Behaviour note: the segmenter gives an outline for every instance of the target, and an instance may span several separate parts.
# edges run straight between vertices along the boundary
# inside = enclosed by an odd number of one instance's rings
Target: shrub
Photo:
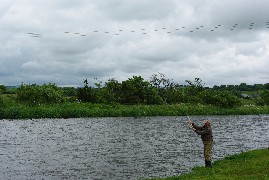
[[[0,95],[0,107],[3,107],[4,106],[4,102],[2,97]]]
[[[240,106],[242,103],[240,99],[236,96],[231,93],[232,92],[224,91],[208,90],[204,90],[198,94],[199,100],[204,104],[208,104],[220,107],[229,108]]]
[[[62,90],[58,88],[55,84],[52,84],[48,83],[50,84],[45,84],[41,86],[33,84],[34,85],[29,85],[23,84],[18,88],[17,93],[17,97],[20,102],[22,102],[30,104],[44,104],[59,103],[64,101],[64,96]]]
[[[118,82],[118,81],[114,79],[109,79],[111,80],[107,80],[109,81],[105,83],[104,92],[105,94],[104,95],[109,103],[120,103],[121,101],[122,85],[122,84]]]
[[[257,99],[256,103],[259,105],[269,105],[269,90],[266,90],[262,92],[260,96],[261,97]]]
[[[98,89],[96,88],[89,87],[85,87],[83,88],[79,88],[78,91],[77,96],[78,100],[82,102],[99,103],[105,103],[107,102],[106,98],[104,98],[105,93],[103,88]]]
[[[162,100],[155,87],[153,87],[150,83],[146,81],[140,76],[133,76],[133,78],[129,78],[128,80],[122,82],[121,91],[121,100],[123,104],[158,104],[162,103]]]
[[[6,93],[7,89],[4,85],[0,85],[0,94],[3,93],[3,94]]]

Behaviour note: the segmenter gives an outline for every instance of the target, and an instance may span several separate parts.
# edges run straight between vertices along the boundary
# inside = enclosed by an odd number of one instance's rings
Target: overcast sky
[[[9,85],[18,85],[22,82],[29,84],[55,83],[59,85],[83,85],[83,79],[87,78],[92,82],[95,77],[106,83],[111,77],[121,82],[135,75],[141,76],[148,81],[153,74],[162,73],[168,78],[179,84],[185,84],[185,80],[192,80],[196,77],[201,77],[206,86],[229,84],[239,84],[243,82],[248,84],[269,83],[269,0],[263,0],[116,0],[0,0],[0,84]]]

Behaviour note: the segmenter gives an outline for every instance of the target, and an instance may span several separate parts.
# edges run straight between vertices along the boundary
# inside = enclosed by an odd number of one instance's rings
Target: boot
[[[212,166],[211,161],[209,161],[205,160],[205,167],[212,168]]]

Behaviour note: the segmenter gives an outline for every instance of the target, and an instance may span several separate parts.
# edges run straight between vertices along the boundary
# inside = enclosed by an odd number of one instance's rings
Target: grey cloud
[[[268,18],[269,13],[267,7],[269,6],[269,2],[268,1],[260,0],[255,1],[255,2],[251,0],[239,0],[235,1],[231,0],[226,0],[228,1],[215,1],[211,3],[210,4],[210,15],[212,22],[223,22],[227,24],[231,24],[236,23],[241,24],[245,24],[253,22],[253,21],[257,23],[263,23],[267,21],[268,21],[269,16]]]
[[[101,1],[97,0],[91,1],[59,0],[47,1],[43,0],[39,1],[28,0],[22,1],[15,0],[10,4],[7,0],[0,10],[0,84],[16,85],[22,81],[35,83],[52,82],[62,84],[81,84],[83,78],[91,78],[95,77],[105,80],[112,78],[123,80],[135,75],[140,75],[147,79],[153,74],[160,72],[180,83],[198,76],[202,77],[207,85],[247,82],[265,83],[268,76],[267,63],[269,52],[269,28],[269,15],[267,10],[268,4],[267,0],[249,1],[238,0],[234,1],[188,0],[166,0],[155,1],[151,0],[125,1],[121,0]],[[29,32],[39,34],[43,37],[33,37]],[[238,26],[232,28],[236,22]]]
[[[159,20],[165,18],[170,15],[173,11],[175,7],[175,1],[171,0],[161,0],[157,1],[151,0],[143,1],[145,0],[133,0],[129,1],[119,0],[111,0],[113,1],[108,1],[97,4],[101,11],[105,13],[107,17],[116,20],[130,21],[135,20]]]
[[[0,18],[1,18],[7,13],[8,13],[9,10],[13,2],[13,0],[3,0],[1,1],[0,12]]]

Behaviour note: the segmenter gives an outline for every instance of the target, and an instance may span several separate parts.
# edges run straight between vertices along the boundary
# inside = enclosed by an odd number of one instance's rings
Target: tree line
[[[189,80],[186,80],[187,85],[180,85],[173,82],[173,79],[169,79],[162,73],[151,75],[150,80],[146,81],[140,76],[134,76],[124,81],[120,82],[114,79],[110,79],[104,83],[95,78],[96,83],[94,83],[95,87],[90,86],[89,80],[84,78],[84,86],[79,88],[69,87],[61,88],[52,83],[40,85],[32,84],[21,84],[15,91],[18,102],[32,105],[69,102],[86,103],[124,104],[129,105],[141,104],[152,105],[188,103],[197,103],[227,108],[237,107],[242,105],[242,97],[240,91],[250,90],[263,90],[263,91],[256,100],[257,105],[269,105],[269,97],[268,84],[262,85],[256,85],[250,86],[243,83],[237,86],[215,86],[211,88],[204,87],[202,79],[196,77],[193,81]],[[0,88],[0,93],[6,90],[2,85]]]
[[[240,85],[221,85],[219,86],[215,85],[214,84],[213,89],[218,90],[226,90],[233,91],[231,90],[238,91],[256,91],[265,90],[269,90],[269,83],[263,84],[259,84],[249,85],[245,83],[241,83]]]

